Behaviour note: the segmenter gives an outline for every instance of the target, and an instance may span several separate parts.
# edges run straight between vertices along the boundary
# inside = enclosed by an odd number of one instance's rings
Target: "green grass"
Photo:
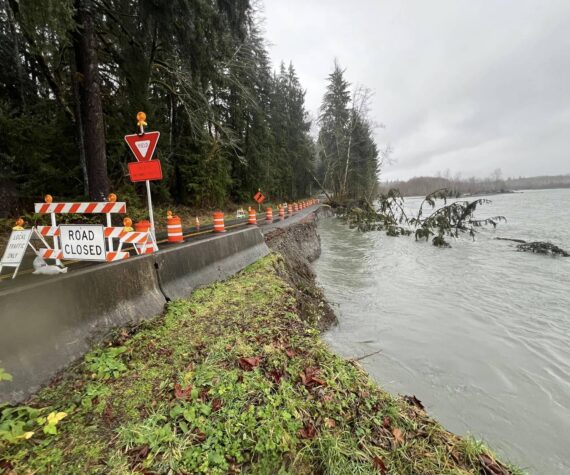
[[[41,391],[25,407],[0,409],[0,473],[117,474],[169,473],[350,474],[485,474],[482,463],[490,461],[500,467],[493,454],[481,443],[451,435],[421,409],[384,391],[374,384],[357,364],[334,355],[320,339],[314,327],[300,318],[294,291],[279,276],[285,272],[281,257],[272,255],[256,263],[231,280],[198,290],[189,299],[172,302],[164,315],[133,330],[119,330],[112,343],[93,349],[81,363],[67,371],[59,382]],[[46,434],[47,415],[55,411],[68,414],[60,420]]]

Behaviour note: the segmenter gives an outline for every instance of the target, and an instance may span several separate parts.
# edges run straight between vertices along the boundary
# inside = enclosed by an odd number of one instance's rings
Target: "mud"
[[[300,315],[304,318],[316,324],[320,331],[324,331],[337,323],[337,319],[333,311],[325,299],[323,291],[316,283],[316,277],[311,267],[311,263],[321,255],[321,244],[317,229],[317,220],[333,216],[332,208],[324,205],[302,220],[285,228],[278,228],[265,235],[266,243],[272,251],[281,253],[286,264],[286,275],[280,276],[292,285],[296,292]]]

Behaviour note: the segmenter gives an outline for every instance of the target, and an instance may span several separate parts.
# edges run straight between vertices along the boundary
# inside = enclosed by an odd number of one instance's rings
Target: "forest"
[[[376,192],[382,155],[373,139],[374,122],[369,116],[370,90],[349,84],[344,69],[331,57],[331,74],[323,80],[323,101],[319,115],[311,120],[305,106],[305,92],[293,64],[272,66],[261,26],[258,4],[248,0],[0,0],[0,197],[0,217],[17,216],[48,192],[59,200],[105,200],[109,192],[115,192],[123,200],[135,202],[144,191],[130,182],[126,164],[133,159],[122,137],[136,131],[136,112],[147,113],[148,129],[162,132],[155,157],[161,160],[164,179],[153,183],[153,195],[158,203],[207,208],[248,201],[259,188],[272,200],[293,200],[326,190],[339,197],[363,194],[370,197]]]

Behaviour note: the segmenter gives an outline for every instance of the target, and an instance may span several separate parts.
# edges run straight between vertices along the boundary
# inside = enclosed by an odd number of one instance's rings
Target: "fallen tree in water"
[[[531,242],[517,245],[517,251],[526,252],[531,252],[535,253],[555,256],[558,255],[564,257],[570,257],[570,253],[551,243],[547,242]]]
[[[422,202],[416,215],[409,217],[405,207],[404,199],[398,189],[392,189],[378,197],[378,203],[376,207],[366,200],[342,205],[337,207],[337,212],[348,224],[352,228],[356,228],[361,231],[385,231],[387,235],[392,236],[409,235],[414,234],[416,240],[429,240],[432,236],[432,242],[435,246],[444,247],[451,247],[446,238],[457,238],[462,234],[468,234],[474,239],[477,228],[490,225],[496,227],[499,222],[507,220],[503,215],[484,219],[477,219],[474,213],[479,205],[490,203],[488,199],[478,199],[471,201],[462,200],[446,203],[449,196],[449,190],[445,189],[437,190],[427,195]],[[436,209],[437,200],[443,202],[442,206]]]
[[[559,247],[549,242],[539,241],[529,242],[519,239],[515,239],[498,237],[494,239],[500,240],[511,241],[519,244],[516,247],[517,251],[524,252],[529,252],[546,255],[555,256],[570,257],[570,253]]]

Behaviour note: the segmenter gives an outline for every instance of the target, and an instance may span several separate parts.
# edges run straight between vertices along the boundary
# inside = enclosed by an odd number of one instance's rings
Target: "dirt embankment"
[[[317,223],[319,219],[330,217],[334,214],[329,206],[321,206],[318,210],[300,221],[287,227],[276,229],[265,235],[266,243],[272,251],[278,252],[283,256],[286,266],[287,272],[280,276],[291,284],[292,288],[296,290],[296,298],[299,303],[301,316],[311,323],[316,325],[322,332],[337,323],[337,317],[325,299],[322,289],[316,284],[316,277],[311,267],[310,263],[317,259],[321,253],[321,242],[317,230]]]

